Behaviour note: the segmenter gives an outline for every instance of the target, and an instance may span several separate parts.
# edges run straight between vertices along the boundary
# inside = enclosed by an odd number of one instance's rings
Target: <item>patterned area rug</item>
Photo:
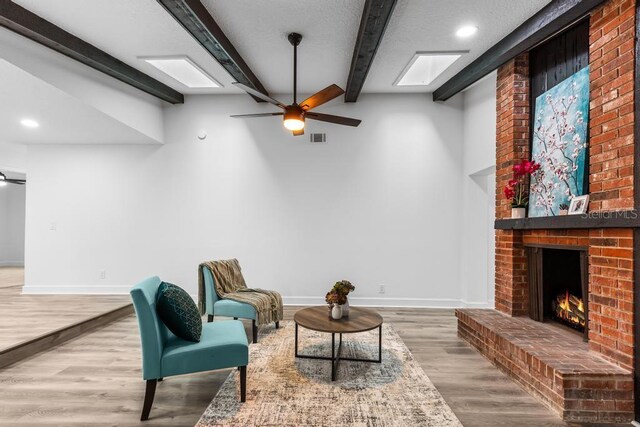
[[[331,361],[304,359],[294,359],[294,324],[288,321],[278,330],[270,328],[261,331],[260,343],[250,345],[250,361],[247,371],[247,402],[239,403],[239,376],[237,370],[231,373],[198,422],[197,427],[222,426],[331,426],[380,427],[395,426],[462,426],[459,421],[391,326],[383,324],[383,360],[382,364],[340,361],[337,381],[331,382]],[[377,358],[379,332],[375,331],[343,336],[342,356],[372,359]],[[331,334],[315,332],[299,327],[299,350],[301,354],[331,355]]]

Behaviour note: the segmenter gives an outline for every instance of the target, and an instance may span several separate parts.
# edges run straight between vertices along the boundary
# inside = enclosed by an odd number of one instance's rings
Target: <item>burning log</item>
[[[567,290],[564,294],[559,294],[553,302],[552,307],[557,318],[568,322],[575,325],[584,326],[586,325],[586,317],[584,311],[584,305],[582,299],[570,294]]]

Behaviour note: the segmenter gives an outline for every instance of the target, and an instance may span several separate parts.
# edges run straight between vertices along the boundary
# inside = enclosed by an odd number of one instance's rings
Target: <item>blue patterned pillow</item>
[[[202,330],[202,323],[197,306],[193,300],[187,292],[181,288],[171,283],[162,282],[158,289],[156,299],[156,308],[158,315],[162,321],[173,334],[183,339],[194,342],[199,342]]]

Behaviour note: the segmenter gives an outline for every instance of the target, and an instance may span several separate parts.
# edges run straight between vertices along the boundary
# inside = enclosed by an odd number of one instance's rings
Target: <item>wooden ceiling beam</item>
[[[238,52],[200,0],[157,0],[182,26],[188,32],[199,42],[236,81],[250,87],[268,96],[268,92]],[[258,102],[264,102],[263,100],[252,96]]]
[[[9,0],[0,0],[0,25],[10,30],[67,56],[119,80],[127,84],[172,104],[184,103],[184,95],[144,73],[134,68],[28,10]]]
[[[382,40],[387,26],[394,10],[397,0],[366,0],[354,49],[345,95],[345,102],[356,102],[359,95],[364,85],[366,78]]]
[[[489,49],[479,57],[433,92],[433,101],[444,101],[455,95],[498,68],[521,53],[527,51],[588,15],[593,9],[607,0],[553,0],[512,32]]]

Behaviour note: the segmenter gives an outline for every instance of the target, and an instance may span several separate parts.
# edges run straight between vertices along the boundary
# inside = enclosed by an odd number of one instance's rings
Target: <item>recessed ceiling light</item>
[[[30,128],[35,128],[39,127],[39,123],[32,119],[26,118],[24,119],[23,119],[19,122],[24,126]]]
[[[466,52],[417,52],[393,84],[397,86],[424,86],[428,85],[432,82]]]
[[[180,83],[190,88],[213,88],[222,87],[219,83],[206,73],[192,61],[187,57],[158,57],[156,58],[146,57],[141,59],[158,69]]]
[[[463,38],[469,37],[477,33],[478,29],[478,27],[472,25],[468,25],[460,28],[456,31],[456,36]]]

